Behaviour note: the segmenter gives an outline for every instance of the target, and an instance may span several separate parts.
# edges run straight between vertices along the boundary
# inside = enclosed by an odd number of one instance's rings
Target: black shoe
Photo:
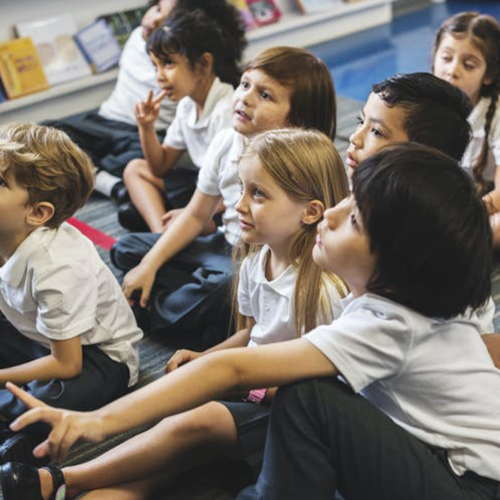
[[[35,464],[36,460],[32,452],[33,448],[33,445],[27,435],[23,433],[15,433],[10,430],[10,436],[5,433],[4,436],[4,440],[0,446],[0,464],[3,464],[7,462],[17,462],[31,464]]]
[[[144,220],[141,215],[136,208],[130,201],[121,205],[118,210],[118,220],[121,226],[133,232],[150,232],[149,228]]]
[[[119,205],[131,200],[130,199],[127,189],[122,181],[118,181],[113,187],[110,194],[111,199]]]
[[[0,468],[0,482],[4,500],[43,500],[39,475],[38,470],[36,467],[15,462],[3,464]],[[43,467],[51,473],[53,484],[53,492],[50,498],[56,500],[64,500],[66,491],[65,479],[61,469],[55,465],[50,467]]]

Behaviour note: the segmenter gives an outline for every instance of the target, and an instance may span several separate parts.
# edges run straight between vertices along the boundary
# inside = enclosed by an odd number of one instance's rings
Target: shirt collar
[[[259,253],[258,260],[256,278],[255,276],[256,283],[265,284],[275,291],[276,293],[285,297],[290,297],[290,291],[294,289],[296,277],[296,272],[290,264],[277,278],[269,282],[265,275],[265,269],[270,250],[268,246],[264,245]]]
[[[233,163],[238,163],[240,159],[243,152],[244,148],[248,141],[243,135],[233,130],[233,134],[235,134],[235,136],[228,154],[228,160]]]
[[[26,239],[20,244],[13,254],[0,269],[0,282],[4,282],[13,287],[19,286],[26,272],[27,262],[30,257],[38,248],[41,244],[47,233],[50,229],[46,227],[39,227],[30,233]]]
[[[201,115],[197,118],[197,107],[195,102],[190,97],[186,97],[192,101],[192,109],[188,116],[189,125],[193,128],[198,129],[208,126],[212,112],[220,100],[224,98],[227,93],[227,87],[231,85],[221,82],[217,76],[213,82],[208,93]]]

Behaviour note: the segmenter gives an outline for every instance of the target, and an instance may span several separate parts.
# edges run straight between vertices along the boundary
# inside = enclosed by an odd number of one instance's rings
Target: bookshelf
[[[306,47],[389,22],[392,18],[392,0],[361,0],[351,3],[334,3],[328,11],[306,15],[300,13],[294,0],[275,0],[282,12],[282,17],[278,23],[258,28],[248,32],[249,45],[244,57],[249,58],[266,48],[277,45],[289,45]],[[98,107],[110,93],[114,85],[118,71],[114,69],[105,73],[91,76],[52,87],[45,91],[0,103],[0,124],[12,121],[40,121],[48,119],[55,119]],[[11,27],[22,19],[26,19],[26,12],[33,13],[32,19],[47,17],[65,11],[71,11],[79,27],[83,27],[101,14],[141,6],[145,1],[135,0],[107,0],[105,12],[102,8],[102,1],[90,0],[83,2],[76,0],[51,0],[41,3],[37,0],[18,0],[14,2],[7,2],[8,8],[2,7],[2,25],[5,29],[0,28],[0,40],[11,38],[13,34]]]

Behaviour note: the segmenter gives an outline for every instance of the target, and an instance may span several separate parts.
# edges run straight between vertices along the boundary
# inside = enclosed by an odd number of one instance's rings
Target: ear
[[[40,227],[44,225],[53,217],[55,212],[55,208],[53,204],[49,202],[38,202],[32,205],[27,217],[27,223],[34,227]]]
[[[311,200],[307,205],[303,212],[302,217],[302,223],[308,225],[314,224],[320,220],[323,216],[325,209],[323,202],[316,200]]]
[[[208,52],[204,52],[200,57],[197,62],[197,66],[204,72],[208,72],[210,73],[213,71],[214,59],[212,54]]]

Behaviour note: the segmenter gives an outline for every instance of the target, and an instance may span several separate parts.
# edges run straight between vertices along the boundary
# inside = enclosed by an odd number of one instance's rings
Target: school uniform
[[[97,408],[122,395],[137,382],[139,366],[138,343],[142,334],[114,276],[100,258],[92,243],[71,225],[64,223],[58,229],[38,228],[29,235],[0,269],[0,309],[5,317],[0,323],[0,364],[2,368],[18,365],[50,354],[51,341],[62,341],[79,336],[83,353],[82,373],[71,380],[31,381],[24,388],[30,393],[50,405],[77,410],[89,410]],[[25,406],[4,389],[0,391],[0,414],[11,421],[25,411]]]
[[[151,302],[151,309],[149,327],[151,331],[186,339],[190,338],[203,347],[215,345],[227,337],[230,320],[230,291],[234,271],[231,258],[232,247],[239,235],[239,223],[235,207],[240,195],[237,165],[243,149],[243,137],[232,129],[227,129],[218,133],[207,151],[205,163],[200,170],[197,187],[203,193],[213,196],[221,196],[225,209],[222,219],[223,225],[213,234],[198,238],[164,264],[157,272]],[[115,266],[125,272],[137,266],[145,255],[160,238],[161,234],[143,233],[132,233],[120,238],[111,249],[111,260]]]
[[[426,499],[453,500],[478,499],[491,500],[500,498],[500,399],[500,370],[496,369],[480,336],[484,326],[475,314],[447,320],[426,317],[406,307],[374,294],[366,294],[358,298],[345,298],[343,315],[330,325],[320,326],[304,337],[339,368],[343,381],[333,377],[304,381],[280,389],[274,402],[262,473],[256,485],[239,494],[238,500],[295,498],[331,499],[336,488],[348,500],[372,498],[422,500]]]
[[[199,170],[204,163],[205,156],[212,140],[218,132],[231,127],[232,111],[232,98],[234,91],[232,85],[222,82],[216,77],[207,95],[203,110],[199,117],[196,102],[188,95],[179,101],[175,117],[171,125],[168,129],[164,141],[164,146],[187,152],[192,162],[186,166],[180,162],[173,167],[164,178],[166,197],[168,208],[181,208],[187,205],[190,200],[195,189]]]
[[[256,322],[251,331],[248,347],[253,348],[266,344],[290,340],[297,338],[293,301],[297,275],[296,269],[290,265],[276,278],[270,282],[265,276],[266,264],[270,254],[270,248],[265,244],[258,252],[248,257],[243,261],[239,274],[238,295],[239,312],[244,316],[255,318]],[[271,406],[267,404],[261,405],[252,402],[232,401],[220,401],[231,413],[236,424],[239,456],[249,464],[255,477],[260,470],[267,432],[268,420]],[[338,317],[341,313],[341,296],[333,284],[326,289],[332,308],[332,317]]]
[[[121,177],[125,166],[132,160],[143,156],[133,105],[145,99],[150,91],[158,93],[160,89],[156,80],[156,70],[146,51],[146,43],[142,36],[142,27],[138,26],[131,34],[126,43],[120,58],[120,68],[116,84],[110,96],[103,102],[98,110],[92,110],[56,120],[50,120],[43,123],[64,131],[83,149],[87,152],[96,166],[105,170],[113,175]],[[172,123],[177,105],[166,97],[161,104],[159,117],[155,124],[160,142],[164,139],[165,129]]]

